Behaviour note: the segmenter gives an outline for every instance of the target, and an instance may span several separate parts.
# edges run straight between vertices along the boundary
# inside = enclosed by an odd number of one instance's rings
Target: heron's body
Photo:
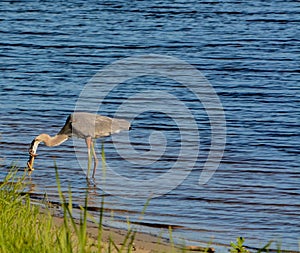
[[[85,139],[87,145],[88,153],[89,158],[92,150],[94,158],[94,165],[93,178],[94,176],[98,161],[96,155],[93,145],[93,140],[98,138],[108,136],[112,134],[117,133],[123,130],[130,130],[130,124],[128,121],[121,119],[115,119],[100,115],[83,112],[78,112],[70,115],[68,117],[65,124],[59,132],[58,134],[52,137],[47,134],[41,134],[34,139],[31,144],[29,151],[30,156],[29,160],[27,164],[29,170],[33,170],[33,166],[34,160],[38,146],[42,142],[44,142],[46,146],[57,146],[70,138],[75,137]]]

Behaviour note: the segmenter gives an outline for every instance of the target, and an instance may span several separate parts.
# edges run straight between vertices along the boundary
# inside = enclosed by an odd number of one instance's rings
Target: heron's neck
[[[59,134],[52,137],[47,134],[41,134],[35,138],[36,141],[40,143],[40,142],[44,142],[46,146],[57,146],[59,145],[68,139],[68,135],[63,134]]]

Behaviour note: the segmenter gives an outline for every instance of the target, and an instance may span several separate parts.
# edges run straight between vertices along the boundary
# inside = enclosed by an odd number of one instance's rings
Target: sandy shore
[[[161,238],[161,237],[142,232],[136,232],[134,238],[134,242],[130,252],[147,253],[176,253],[183,252],[187,253],[200,252],[204,252],[211,253],[216,251],[213,247],[194,246],[184,245],[174,245],[165,239]],[[113,228],[106,226],[102,226],[102,243],[104,250],[101,252],[107,252],[109,242],[111,239],[120,250],[128,232],[128,231],[124,229]],[[89,239],[92,244],[96,245],[97,240],[98,236],[98,226],[94,222],[88,221],[87,224],[87,231]],[[55,225],[59,226],[63,226],[64,219],[61,214],[62,213],[55,208],[50,210]],[[224,252],[224,250],[229,249],[224,245],[215,245],[218,252],[219,251]],[[283,252],[295,253],[299,251],[280,250]],[[269,252],[278,252],[278,249],[269,249]],[[123,252],[128,252],[126,246]],[[42,207],[43,212],[47,210],[49,211],[49,209],[43,209]],[[79,224],[78,220],[74,219],[76,223]],[[117,250],[113,250],[110,252],[118,252]],[[254,250],[259,250],[256,248],[251,248]]]
[[[172,252],[172,247],[163,242],[159,242],[159,238],[150,235],[139,233],[137,233],[135,237],[133,251],[144,253],[165,252]],[[127,232],[127,231],[119,229],[103,227],[102,234],[102,239],[104,247],[107,248],[109,243],[109,238],[111,238],[118,247],[121,247]],[[87,229],[89,237],[93,240],[97,240],[98,234],[98,229],[97,225],[91,222],[88,222]],[[59,217],[53,217],[55,224],[60,226],[63,222],[63,218]]]
[[[132,249],[132,251],[140,253],[160,253],[164,252],[166,253],[173,252],[171,253],[184,252],[204,252],[205,249],[201,247],[189,246],[173,245],[172,247],[171,243],[156,236],[151,235],[146,233],[136,232],[134,239],[134,243]],[[104,226],[102,230],[102,240],[104,248],[108,248],[110,237],[116,245],[120,248],[125,237],[126,237],[127,231],[120,229],[108,227]],[[90,240],[97,240],[98,234],[98,225],[92,222],[87,222],[87,230]],[[63,223],[63,217],[58,216],[53,214],[53,221],[57,226],[61,226]],[[214,252],[213,247],[206,252]]]
[[[185,253],[194,252],[206,252],[208,253],[215,252],[215,248],[206,246],[182,245],[173,244],[159,235],[154,235],[144,232],[136,231],[134,237],[134,242],[131,251],[141,253],[172,253],[187,252]],[[111,239],[119,249],[121,247],[128,232],[126,229],[122,229],[105,226],[102,226],[102,237],[103,247],[107,249],[110,241]],[[63,212],[60,205],[47,201],[47,204],[39,202],[41,200],[32,200],[32,204],[36,204],[40,206],[40,210],[41,214],[45,214],[50,212],[55,226],[62,226],[64,222]],[[87,230],[88,236],[91,241],[91,244],[97,245],[98,231],[98,226],[95,222],[87,221]],[[79,217],[77,212],[80,210],[73,209],[75,216]],[[75,222],[79,225],[79,219],[74,218]],[[105,249],[103,252],[107,252]],[[111,252],[117,252],[116,250]]]

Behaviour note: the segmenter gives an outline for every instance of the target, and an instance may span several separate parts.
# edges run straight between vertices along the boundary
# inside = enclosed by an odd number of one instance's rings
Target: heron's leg
[[[85,140],[87,146],[88,154],[88,163],[87,174],[87,178],[89,178],[91,163],[91,159],[92,159],[91,155],[91,151],[92,139],[91,137],[86,137]]]
[[[97,168],[98,162],[97,156],[95,150],[94,146],[94,142],[91,142],[92,151],[94,159],[94,167],[92,177],[93,178],[95,177],[95,173]]]

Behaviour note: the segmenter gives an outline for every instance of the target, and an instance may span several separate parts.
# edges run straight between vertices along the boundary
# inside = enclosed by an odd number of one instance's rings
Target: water
[[[170,92],[188,104],[198,123],[201,143],[198,161],[194,169],[179,187],[161,197],[152,199],[142,220],[143,224],[163,226],[174,225],[174,236],[195,243],[204,241],[227,244],[238,236],[245,236],[247,244],[259,247],[274,239],[281,242],[282,248],[299,250],[300,230],[299,150],[300,135],[299,36],[300,6],[298,1],[193,1],[76,1],[71,3],[54,1],[0,2],[1,83],[0,140],[1,173],[2,178],[13,162],[22,167],[26,164],[28,147],[32,139],[41,132],[56,134],[74,108],[80,93],[91,77],[104,67],[125,57],[151,53],[176,57],[191,64],[203,73],[213,86],[218,94],[225,110],[227,129],[226,149],[220,167],[206,185],[198,186],[198,179],[210,145],[210,133],[207,115],[203,108],[195,107],[194,98],[175,82],[159,77],[141,77],[130,81],[126,84],[128,94],[122,88],[117,90],[100,111],[109,116],[133,89],[149,87],[149,83],[156,82],[159,90]],[[161,160],[143,170],[139,167],[131,167],[117,155],[110,137],[106,140],[105,150],[108,163],[117,167],[120,174],[128,178],[147,179],[163,174],[178,155],[178,132],[172,121],[159,114],[149,112],[139,116],[133,121],[134,129],[130,134],[132,142],[136,149],[143,152],[150,149],[148,137],[152,130],[161,130],[167,138],[168,151]],[[49,148],[40,146],[34,172],[31,177],[31,191],[37,195],[47,193],[50,200],[57,201],[54,160],[58,166],[64,191],[71,185],[74,199],[77,204],[82,203],[87,187],[85,176],[75,156],[73,142],[69,141],[58,147]],[[114,213],[113,225],[121,226],[128,216],[133,222],[138,221],[146,199],[128,200],[114,196],[106,196],[107,217]],[[102,191],[91,187],[89,203],[91,207],[99,207]],[[160,228],[153,228],[152,233],[159,233]],[[102,147],[98,141],[98,153]],[[126,185],[114,185],[126,189]],[[132,192],[140,189],[127,189]]]

